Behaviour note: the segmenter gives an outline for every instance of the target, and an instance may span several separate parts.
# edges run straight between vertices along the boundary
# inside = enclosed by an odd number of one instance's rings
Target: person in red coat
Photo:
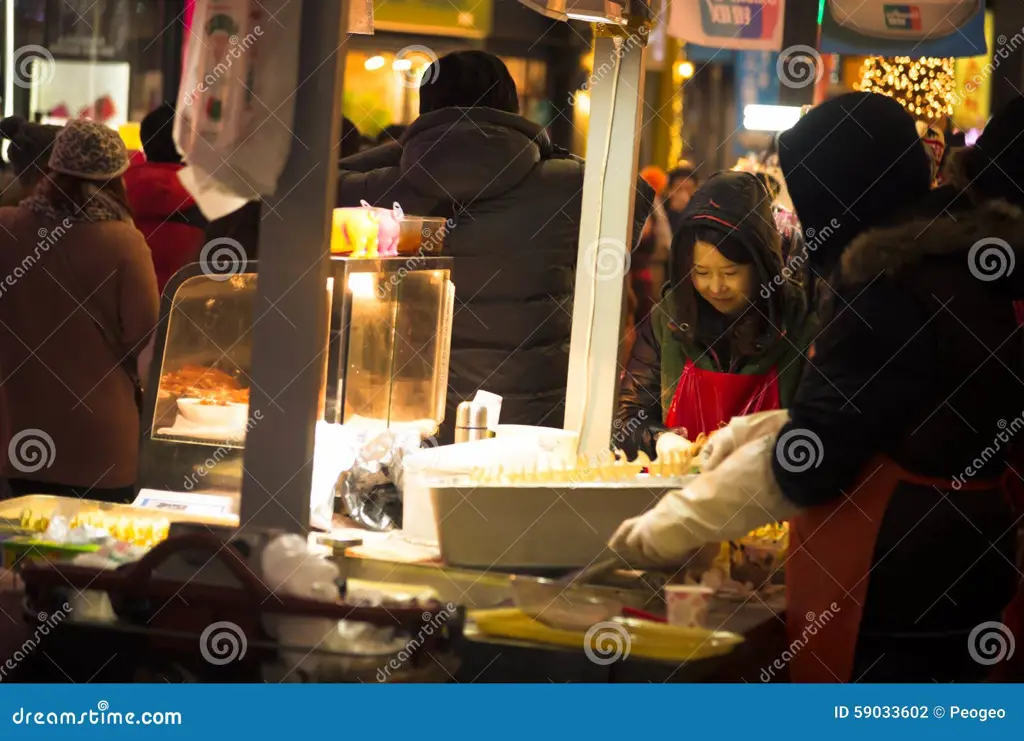
[[[145,236],[150,248],[161,294],[169,279],[186,264],[198,261],[204,241],[205,220],[191,196],[178,179],[178,171],[184,166],[175,146],[172,134],[175,111],[170,104],[165,103],[147,115],[141,123],[140,132],[146,161],[131,166],[124,176],[130,205],[137,227]]]

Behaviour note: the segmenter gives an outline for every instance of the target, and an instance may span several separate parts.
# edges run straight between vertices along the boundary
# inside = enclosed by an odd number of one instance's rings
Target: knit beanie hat
[[[858,92],[841,95],[813,108],[791,128],[779,136],[780,165],[798,218],[806,231],[831,236],[809,254],[808,261],[819,273],[830,272],[847,245],[862,232],[897,221],[929,192],[931,181],[931,165],[912,118],[897,101],[881,94]]]
[[[511,113],[519,113],[519,102],[515,83],[503,61],[495,55],[476,50],[470,50],[450,53],[431,63],[421,78],[419,93],[421,115],[446,107],[487,107]]]
[[[140,125],[140,136],[143,148],[147,161],[154,162],[177,164],[183,160],[178,152],[173,137],[173,130],[175,115],[175,110],[173,106],[167,103],[163,103],[144,117]]]
[[[119,177],[128,169],[129,161],[126,147],[118,132],[102,124],[83,119],[77,119],[67,124],[56,137],[48,165],[52,171],[86,180],[105,181]]]

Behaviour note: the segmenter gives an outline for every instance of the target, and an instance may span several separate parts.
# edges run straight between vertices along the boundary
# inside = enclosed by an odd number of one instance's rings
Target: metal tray
[[[237,527],[237,517],[227,517],[205,516],[177,513],[170,510],[152,510],[128,505],[40,494],[18,497],[0,502],[0,521],[5,520],[20,522],[22,512],[28,509],[37,517],[51,518],[58,510],[69,515],[100,513],[113,516],[121,516],[141,520],[165,520],[171,523],[178,522],[192,522],[218,526]]]
[[[686,484],[683,480],[663,480],[641,488],[633,484],[589,484],[577,487],[523,486],[518,487],[431,486],[431,493],[438,529],[438,539],[442,560],[449,566],[503,571],[580,568],[593,562],[602,552],[609,538],[624,520],[637,516],[654,506],[664,493]]]

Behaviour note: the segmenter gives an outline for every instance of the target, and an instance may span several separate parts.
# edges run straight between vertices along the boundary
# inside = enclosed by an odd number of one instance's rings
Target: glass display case
[[[259,318],[256,307],[257,276],[254,261],[245,273],[228,276],[205,274],[199,264],[187,265],[168,282],[162,301],[162,310],[144,402],[139,483],[145,489],[238,496],[241,486],[243,453],[246,434],[259,420],[259,411],[249,414],[252,327]],[[331,257],[327,285],[330,313],[325,380],[321,392],[321,412],[324,422],[359,428],[382,429],[398,425],[416,426],[424,437],[434,434],[444,417],[454,295],[450,257],[399,257],[370,259]]]

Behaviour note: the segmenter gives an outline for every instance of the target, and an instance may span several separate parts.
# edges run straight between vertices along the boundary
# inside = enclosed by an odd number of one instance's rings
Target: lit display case
[[[139,484],[144,489],[237,496],[241,489],[242,462],[246,433],[260,421],[249,409],[252,327],[258,320],[255,263],[249,263],[248,272],[230,276],[206,275],[198,263],[184,267],[167,284],[144,403]],[[330,311],[327,363],[320,400],[323,421],[363,429],[382,429],[398,425],[416,426],[424,437],[434,434],[444,417],[454,295],[450,258],[401,256],[371,259],[332,257],[327,285]]]

